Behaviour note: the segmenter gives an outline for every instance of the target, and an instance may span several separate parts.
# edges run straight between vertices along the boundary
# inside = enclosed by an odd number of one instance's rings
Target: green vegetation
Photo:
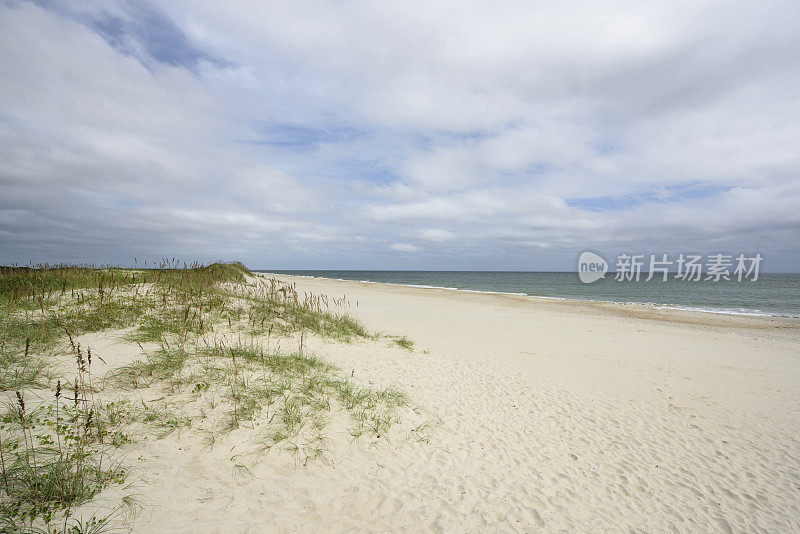
[[[399,337],[393,338],[393,342],[402,348],[407,350],[412,351],[414,346],[414,342],[406,336]]]
[[[23,348],[10,343],[3,343],[0,347],[0,391],[17,390],[27,387],[43,387],[47,381],[47,365],[41,356],[32,354],[30,350],[30,342],[28,341]]]
[[[217,346],[208,353],[217,363],[229,359],[223,369],[227,380],[224,395],[232,405],[228,421],[229,428],[237,428],[243,420],[253,424],[267,423],[267,430],[261,434],[262,451],[283,443],[303,460],[304,465],[308,460],[323,457],[326,452],[324,445],[328,440],[324,432],[333,402],[337,404],[350,415],[350,434],[355,438],[369,431],[378,437],[386,432],[396,418],[395,409],[406,404],[405,394],[393,389],[362,388],[337,374],[338,369],[315,357],[299,353],[287,354],[272,354],[253,347],[230,347]]]
[[[330,438],[325,434],[333,413],[340,413],[349,420],[348,431],[354,440],[366,434],[379,440],[400,417],[398,409],[407,403],[405,396],[395,389],[365,388],[340,375],[338,369],[308,352],[308,335],[344,342],[372,338],[363,326],[349,315],[348,299],[309,294],[299,295],[294,285],[253,277],[243,264],[180,265],[173,259],[142,269],[100,269],[70,266],[0,267],[0,392],[9,400],[0,428],[0,532],[42,528],[47,532],[100,532],[108,527],[108,517],[82,522],[71,515],[77,506],[92,499],[109,484],[124,483],[126,470],[110,460],[113,449],[131,444],[132,425],[147,425],[158,438],[186,428],[209,435],[211,444],[227,432],[249,430],[257,455],[277,449],[291,452],[301,464],[330,458]],[[92,352],[77,342],[80,335],[111,329],[126,329],[125,338],[142,349],[142,359],[112,369],[104,378],[91,376]],[[165,394],[136,408],[120,393],[156,388]],[[58,365],[67,355],[77,368],[74,378],[65,376]],[[36,390],[37,408],[25,405],[27,390]],[[411,351],[414,342],[402,336],[392,341]],[[293,351],[280,350],[280,343],[297,346]]]
[[[120,413],[119,407],[112,404],[104,406],[94,399],[91,384],[91,355],[85,355],[79,345],[71,344],[76,361],[77,375],[73,383],[63,389],[61,381],[57,382],[51,403],[41,404],[36,408],[26,405],[25,396],[21,391],[16,391],[16,402],[10,403],[0,418],[0,484],[2,488],[0,503],[0,531],[34,530],[34,522],[38,519],[47,526],[47,531],[54,531],[52,522],[57,512],[64,512],[63,532],[82,532],[89,528],[96,533],[104,529],[108,518],[93,518],[84,524],[81,520],[70,520],[70,512],[76,506],[90,500],[108,484],[124,482],[125,470],[110,460],[105,443],[110,442],[110,447],[118,447],[126,441],[119,427],[125,422]]]

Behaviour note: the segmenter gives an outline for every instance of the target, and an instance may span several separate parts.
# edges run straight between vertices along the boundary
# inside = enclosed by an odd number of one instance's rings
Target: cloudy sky
[[[272,2],[260,0],[134,1],[53,0],[36,2],[0,1],[0,263],[55,261],[124,264],[166,256],[189,260],[242,259],[252,268],[573,270],[579,252],[589,249],[611,256],[621,253],[762,253],[765,271],[799,271],[800,265],[800,4],[796,1],[585,1],[539,2],[398,1]]]

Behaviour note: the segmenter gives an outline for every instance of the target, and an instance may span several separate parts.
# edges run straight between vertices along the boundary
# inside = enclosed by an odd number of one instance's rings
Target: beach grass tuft
[[[409,351],[413,351],[414,343],[412,340],[405,336],[395,337],[393,340],[394,343],[400,347]]]

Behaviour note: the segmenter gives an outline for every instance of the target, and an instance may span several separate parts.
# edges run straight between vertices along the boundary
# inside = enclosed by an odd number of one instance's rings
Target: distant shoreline
[[[296,274],[303,271],[283,272],[260,270],[253,270],[254,273],[271,276],[295,277],[306,279],[328,280],[339,282],[361,284],[381,284],[389,286],[428,290],[450,291],[469,294],[495,295],[530,299],[538,301],[570,303],[581,306],[587,306],[627,315],[665,320],[678,320],[683,322],[688,315],[712,316],[720,318],[743,319],[753,322],[766,321],[773,326],[777,322],[785,322],[789,325],[800,325],[800,315],[743,310],[736,310],[655,302],[644,302],[590,298],[537,295],[523,292],[501,291],[420,284],[403,283],[374,280],[351,279],[307,274]],[[406,272],[408,271],[356,271],[349,272]],[[434,272],[448,273],[455,271],[417,271],[421,273]],[[500,273],[506,271],[485,271],[486,273]],[[470,273],[483,273],[484,271],[464,271]],[[573,274],[575,273],[553,273],[551,274]]]

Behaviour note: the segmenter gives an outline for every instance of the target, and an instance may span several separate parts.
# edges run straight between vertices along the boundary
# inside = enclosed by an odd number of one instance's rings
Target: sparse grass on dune
[[[375,338],[349,314],[348,299],[299,293],[293,285],[254,277],[243,264],[182,265],[172,258],[142,269],[53,266],[0,268],[0,388],[10,399],[0,430],[0,532],[27,530],[98,532],[108,527],[107,518],[93,518],[84,524],[70,517],[72,509],[91,499],[108,484],[124,482],[125,470],[110,460],[112,450],[131,443],[131,425],[147,425],[158,438],[185,429],[211,436],[211,442],[228,433],[250,429],[255,450],[262,454],[276,448],[291,452],[301,464],[331,456],[331,441],[326,431],[335,413],[348,420],[348,431],[354,439],[366,434],[379,439],[401,418],[397,410],[408,402],[400,390],[363,387],[340,375],[337,368],[308,352],[308,335],[343,342]],[[91,352],[76,341],[78,335],[110,329],[127,329],[127,341],[138,343],[144,355],[137,361],[111,369],[103,381],[91,375]],[[145,388],[158,388],[163,396],[135,409],[124,396]],[[75,377],[60,376],[56,362],[69,355],[78,367]],[[26,390],[36,390],[41,407],[25,406]],[[403,336],[392,341],[410,350],[414,344]],[[296,344],[296,351],[280,350],[280,345]],[[102,390],[105,401],[94,398]]]
[[[91,382],[91,355],[70,339],[77,369],[74,381],[64,388],[58,380],[51,400],[34,406],[26,403],[26,395],[17,389],[16,400],[8,403],[0,419],[0,530],[12,532],[36,531],[53,532],[80,532],[87,527],[96,533],[104,530],[108,518],[92,518],[86,523],[71,518],[71,512],[77,506],[90,500],[109,484],[124,482],[125,470],[108,455],[108,448],[118,446],[128,441],[118,427],[124,422],[119,408],[112,403],[104,405],[94,398]],[[63,514],[63,521],[56,516]]]
[[[45,387],[49,379],[47,361],[41,356],[30,352],[30,344],[26,343],[24,348],[12,343],[4,343],[0,348],[0,391],[17,390],[29,387]]]
[[[351,434],[358,437],[368,429],[368,425],[381,418],[389,420],[394,415],[395,409],[408,403],[406,397],[397,390],[360,387],[339,375],[337,368],[315,357],[301,354],[271,354],[252,348],[237,347],[227,350],[221,347],[214,350],[219,358],[230,357],[229,372],[229,397],[233,402],[232,425],[236,427],[242,419],[254,420],[257,416],[264,415],[273,421],[275,412],[280,414],[281,438],[276,440],[273,433],[272,443],[264,443],[269,447],[282,440],[296,437],[301,429],[308,423],[315,432],[315,437],[324,437],[322,430],[326,427],[325,416],[332,411],[332,403],[337,403],[351,416]],[[377,424],[374,433],[378,435],[388,429],[388,425]],[[260,413],[264,406],[271,408],[266,414]]]
[[[192,355],[162,349],[113,373],[111,377],[119,386],[134,389],[160,386],[173,393],[181,390],[194,394],[193,402],[199,403],[205,398],[223,398],[229,407],[220,426],[212,430],[218,433],[234,431],[244,422],[251,426],[262,424],[265,428],[260,434],[260,449],[265,452],[279,443],[288,446],[305,462],[322,457],[328,451],[321,445],[329,441],[324,432],[331,412],[338,408],[350,415],[350,434],[356,438],[368,432],[380,438],[397,419],[396,409],[408,403],[405,395],[398,390],[361,387],[340,375],[336,367],[312,355],[297,353],[274,353],[257,346],[217,346],[199,350]],[[175,416],[159,416],[154,412],[148,421],[165,424]]]
[[[138,360],[130,364],[122,366],[112,371],[106,378],[119,387],[126,389],[134,389],[144,387],[148,387],[157,381],[172,381],[179,379],[178,375],[184,367],[189,356],[183,347],[169,348],[163,345],[159,350],[146,354],[144,360]]]
[[[399,337],[393,338],[393,342],[400,347],[410,351],[412,351],[414,346],[414,342],[406,336]]]

